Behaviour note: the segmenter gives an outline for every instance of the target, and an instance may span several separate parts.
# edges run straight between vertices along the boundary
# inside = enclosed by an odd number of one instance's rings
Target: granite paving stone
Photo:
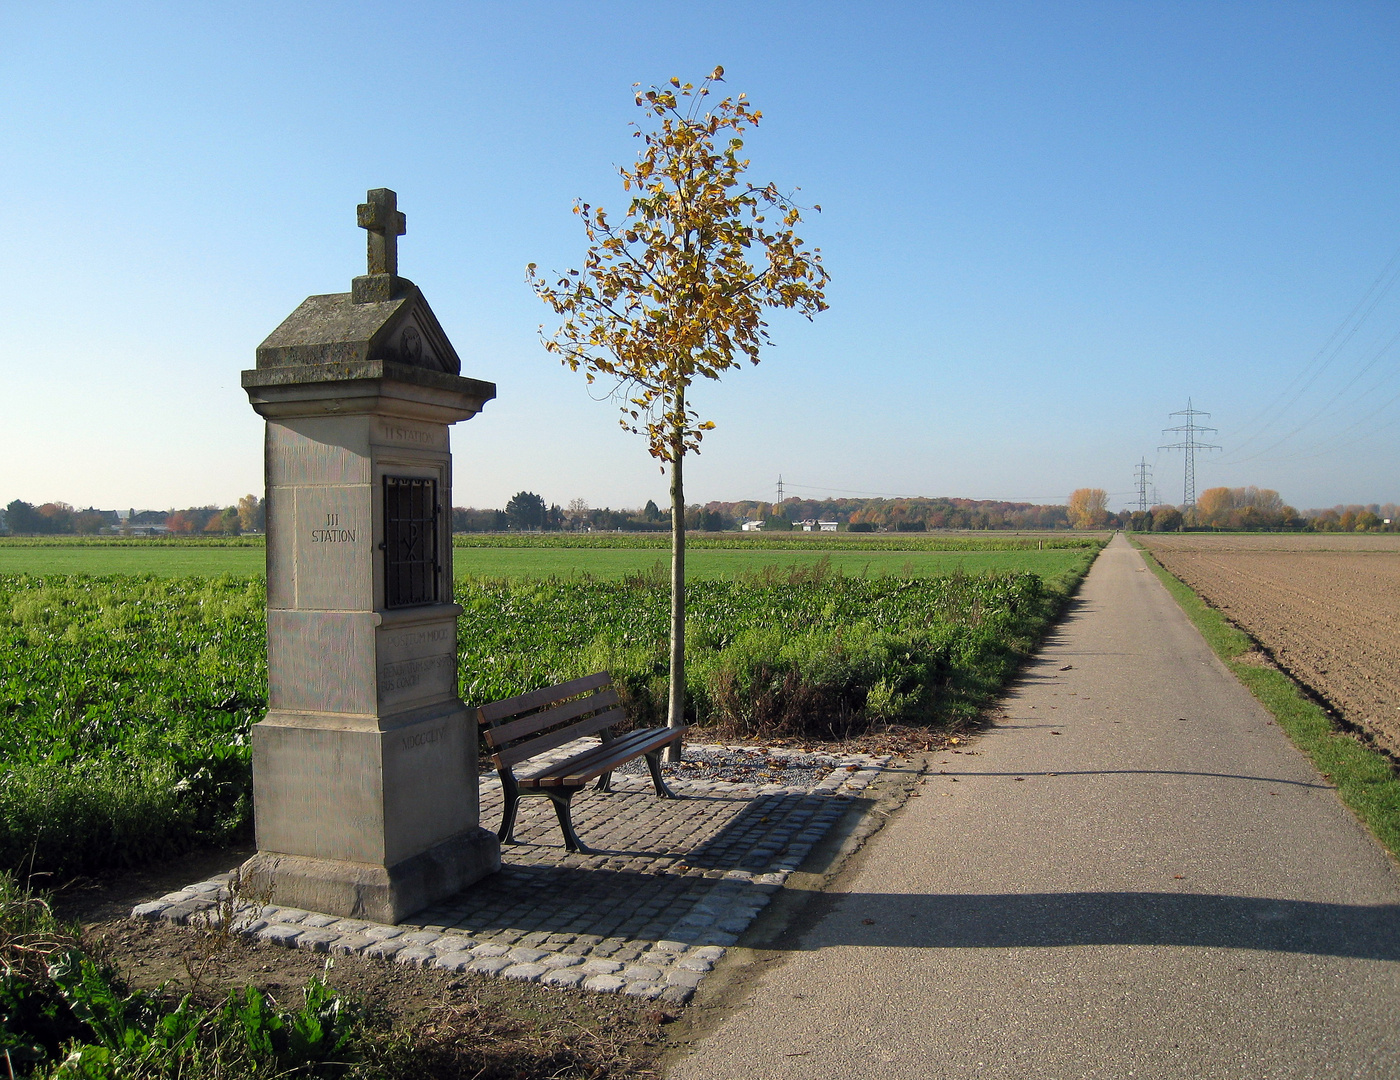
[[[513,844],[503,846],[501,871],[394,927],[276,905],[235,901],[238,931],[290,947],[351,953],[402,963],[494,975],[683,1004],[817,843],[852,806],[851,799],[877,777],[889,759],[778,749],[687,745],[683,763],[662,765],[677,800],[656,799],[643,763],[615,774],[611,792],[584,791],[574,799],[575,828],[595,853],[566,852],[548,799],[522,799]],[[133,908],[132,917],[182,923],[197,913],[212,911],[227,894],[231,875],[223,874]],[[498,777],[481,778],[481,818],[487,827],[499,819],[502,801]],[[584,748],[581,742],[561,747],[550,756],[566,757]]]

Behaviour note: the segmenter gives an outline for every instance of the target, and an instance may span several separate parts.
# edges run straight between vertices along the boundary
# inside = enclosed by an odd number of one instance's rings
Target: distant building
[[[764,522],[760,519],[749,519],[742,522],[741,526],[741,530],[746,532],[757,531],[762,531],[764,527]]]
[[[839,522],[833,521],[825,521],[809,519],[794,523],[794,529],[806,532],[818,531],[823,532],[837,532]]]
[[[134,536],[151,536],[164,535],[169,531],[165,524],[168,513],[163,511],[143,511],[135,514],[128,514],[123,524],[125,531]]]

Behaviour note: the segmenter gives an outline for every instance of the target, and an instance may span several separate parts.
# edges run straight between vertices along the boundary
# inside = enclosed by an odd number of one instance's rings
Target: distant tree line
[[[1328,509],[1300,511],[1285,503],[1279,493],[1270,489],[1250,487],[1217,487],[1200,492],[1195,506],[1183,509],[1173,506],[1157,506],[1146,512],[1125,511],[1117,515],[1116,526],[1137,531],[1296,531],[1336,532],[1396,531],[1400,524],[1400,510],[1395,503],[1340,506]]]
[[[1108,492],[1091,488],[1077,489],[1066,506],[948,498],[785,500],[781,503],[751,500],[697,504],[686,507],[687,530],[713,532],[737,530],[747,521],[762,521],[765,532],[790,530],[805,521],[835,521],[843,531],[866,533],[960,529],[964,530],[1125,529],[1136,531],[1220,530],[1281,531],[1374,531],[1400,528],[1400,515],[1395,504],[1356,505],[1301,512],[1286,504],[1275,490],[1252,487],[1206,489],[1191,509],[1159,504],[1146,511],[1108,511]],[[663,531],[669,524],[653,500],[637,511],[591,508],[579,498],[564,507],[548,503],[539,495],[524,490],[511,499],[505,510],[453,509],[453,529],[462,532],[521,531]]]
[[[124,515],[117,510],[77,509],[64,502],[49,502],[37,506],[18,499],[8,503],[0,517],[0,531],[12,535],[140,535],[154,533],[185,535],[232,535],[265,531],[265,504],[256,495],[248,494],[232,506],[222,507],[215,505],[157,511],[129,509]]]
[[[790,498],[781,503],[752,500],[690,504],[685,510],[687,530],[709,532],[737,530],[747,521],[763,521],[765,531],[786,531],[808,521],[836,521],[839,527],[853,532],[924,531],[931,529],[1039,529],[1068,527],[1067,507],[962,499],[839,499],[817,500]],[[507,531],[668,531],[670,517],[650,499],[639,509],[594,508],[577,498],[562,507],[524,490],[511,499],[504,510],[453,508],[453,531],[472,532]]]
[[[1400,508],[1395,503],[1350,504],[1301,512],[1286,504],[1275,490],[1251,487],[1205,489],[1191,509],[1161,504],[1146,511],[1107,511],[1107,493],[1100,489],[1077,489],[1065,506],[948,498],[806,500],[794,497],[779,503],[750,500],[689,505],[686,509],[686,530],[701,532],[737,531],[745,521],[763,520],[765,531],[787,531],[806,521],[836,521],[841,529],[853,532],[918,532],[940,529],[1127,529],[1140,532],[1189,530],[1359,532],[1400,530]],[[250,493],[231,506],[206,506],[156,511],[77,509],[63,501],[36,505],[14,499],[0,511],[0,535],[234,535],[265,532],[266,503]],[[661,532],[669,529],[669,517],[650,499],[639,509],[594,508],[578,498],[561,507],[532,492],[520,491],[501,509],[452,508],[452,527],[455,532],[564,531]]]

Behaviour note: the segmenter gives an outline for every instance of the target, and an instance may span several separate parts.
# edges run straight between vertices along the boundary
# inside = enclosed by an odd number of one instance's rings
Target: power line
[[[1400,249],[1397,249],[1360,299],[1322,346],[1297,374],[1262,410],[1243,425],[1240,432],[1248,434],[1231,450],[1231,457],[1260,437],[1280,420],[1345,349],[1400,277]],[[1316,419],[1315,415],[1266,450],[1256,453],[1245,461],[1266,454]]]
[[[1242,458],[1236,457],[1232,463],[1244,463],[1272,453],[1328,412],[1336,403],[1400,341],[1400,331],[1383,344],[1352,377],[1349,381],[1333,394],[1331,398],[1301,423],[1264,449]],[[1318,456],[1310,453],[1316,446],[1297,450],[1276,460],[1286,461],[1301,455]],[[1366,390],[1364,397],[1368,399],[1383,386],[1388,375]],[[1318,445],[1325,446],[1334,440],[1336,436],[1328,436]],[[1238,453],[1239,446],[1231,453]]]
[[[1185,451],[1184,494],[1183,509],[1195,506],[1195,450],[1222,449],[1219,445],[1204,443],[1197,440],[1195,435],[1209,433],[1218,434],[1218,429],[1197,425],[1194,420],[1198,416],[1209,418],[1210,414],[1193,408],[1192,401],[1188,398],[1188,408],[1171,413],[1172,417],[1183,416],[1187,419],[1185,424],[1162,430],[1164,438],[1173,433],[1183,433],[1183,441],[1161,446],[1159,450],[1181,449]]]

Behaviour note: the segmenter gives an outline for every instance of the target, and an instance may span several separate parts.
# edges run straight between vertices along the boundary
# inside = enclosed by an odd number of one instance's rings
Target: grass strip
[[[1270,712],[1295,745],[1307,755],[1318,770],[1335,785],[1343,802],[1357,815],[1392,854],[1400,858],[1400,774],[1387,756],[1365,745],[1356,736],[1344,730],[1282,670],[1240,661],[1257,643],[1162,566],[1148,549],[1134,541],[1143,558],[1212,648],[1230,670]]]

